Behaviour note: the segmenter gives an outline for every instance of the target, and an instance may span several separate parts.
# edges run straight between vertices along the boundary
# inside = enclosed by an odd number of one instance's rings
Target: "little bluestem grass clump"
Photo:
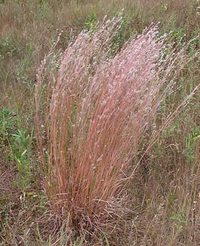
[[[39,70],[37,80],[35,101],[36,107],[36,121],[37,142],[44,181],[45,190],[53,209],[60,218],[64,218],[66,214],[70,214],[71,225],[80,230],[96,227],[103,224],[104,220],[116,212],[113,208],[114,201],[121,196],[124,182],[127,178],[126,171],[131,164],[137,150],[137,146],[145,131],[153,120],[160,103],[170,90],[178,72],[174,72],[179,59],[182,55],[182,51],[166,56],[164,42],[166,38],[157,38],[157,27],[151,27],[144,30],[142,34],[135,39],[128,41],[116,55],[112,55],[112,40],[119,30],[121,23],[121,16],[110,21],[106,21],[101,25],[96,25],[96,31],[82,31],[78,36],[75,42],[69,44],[66,50],[58,57],[54,52],[56,43],[49,54],[44,60]],[[109,211],[111,203],[113,209]]]

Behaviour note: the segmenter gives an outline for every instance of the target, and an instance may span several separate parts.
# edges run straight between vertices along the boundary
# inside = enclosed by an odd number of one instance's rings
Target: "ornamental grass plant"
[[[137,147],[144,134],[150,127],[155,118],[156,113],[161,102],[172,90],[176,76],[182,68],[190,59],[184,55],[185,49],[178,49],[177,46],[169,53],[169,47],[165,47],[165,37],[158,37],[157,27],[152,26],[144,30],[142,34],[130,40],[116,53],[117,47],[113,41],[121,26],[121,16],[110,20],[104,20],[103,24],[96,25],[95,31],[82,31],[75,40],[69,44],[65,51],[54,52],[59,38],[43,61],[38,73],[35,97],[36,113],[35,121],[36,125],[37,144],[45,190],[53,210],[60,219],[70,216],[70,225],[78,230],[100,228],[104,223],[106,218],[112,217],[116,212],[115,208],[118,204],[119,199],[123,198],[123,184],[130,178],[126,171],[131,166],[134,157],[137,153]]]

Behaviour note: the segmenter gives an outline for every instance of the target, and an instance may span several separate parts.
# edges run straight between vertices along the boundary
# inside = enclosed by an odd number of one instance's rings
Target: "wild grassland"
[[[130,125],[124,115],[124,111],[115,115],[116,111],[111,112],[114,116],[110,118],[115,127],[106,129],[104,121],[94,122],[91,133],[86,128],[91,124],[90,117],[95,118],[95,113],[106,112],[100,105],[96,105],[95,93],[87,97],[91,84],[85,92],[79,88],[80,84],[73,84],[72,88],[79,101],[71,99],[67,105],[68,111],[60,105],[54,105],[53,100],[62,96],[58,89],[54,99],[51,95],[47,103],[51,102],[52,108],[47,107],[47,111],[39,111],[41,119],[45,116],[42,112],[55,116],[48,122],[54,125],[44,125],[41,136],[40,155],[38,149],[37,129],[34,124],[35,110],[35,95],[36,75],[43,59],[49,52],[59,33],[64,31],[54,51],[57,54],[67,48],[70,40],[74,42],[81,31],[93,27],[93,33],[97,31],[97,20],[101,21],[107,14],[109,19],[117,15],[124,8],[122,24],[112,41],[112,51],[108,56],[123,55],[122,47],[130,37],[134,37],[153,22],[158,24],[159,36],[168,32],[167,44],[173,49],[179,42],[184,43],[195,37],[200,31],[200,16],[197,12],[198,1],[127,1],[109,1],[105,0],[95,1],[53,1],[49,0],[41,1],[3,0],[0,5],[0,136],[0,245],[144,245],[199,245],[200,237],[200,168],[199,163],[200,137],[199,92],[189,99],[186,104],[171,122],[158,136],[151,149],[145,152],[149,145],[165,122],[166,118],[178,107],[200,82],[200,60],[199,55],[183,67],[174,80],[172,92],[160,105],[154,118],[148,115],[149,128],[144,129],[134,128],[138,136],[134,150],[129,147],[134,143],[128,140],[125,153],[131,150],[131,158],[119,178],[129,177],[140,159],[143,156],[132,178],[124,184],[114,204],[111,198],[107,217],[99,203],[92,203],[92,199],[100,200],[105,187],[100,184],[102,178],[108,179],[113,172],[106,174],[106,165],[112,161],[119,167],[124,164],[114,151],[125,143],[121,137],[118,142],[108,141],[114,135],[120,135],[125,127],[117,128],[119,121],[124,126]],[[88,163],[80,169],[71,170],[72,177],[63,172],[60,176],[60,165],[65,171],[66,157],[73,163]],[[200,49],[200,42],[198,38],[189,45],[184,53],[184,59],[179,61],[179,65]],[[97,139],[102,144],[91,162],[88,154],[82,149],[92,149]],[[87,47],[82,50],[85,64],[90,63],[89,57],[94,50]],[[85,226],[93,218],[87,214],[95,210],[94,218],[101,217],[100,224]],[[83,118],[86,122],[72,131],[78,117],[88,111]],[[111,184],[104,199],[114,197],[116,191]],[[94,174],[91,168],[92,161],[101,163],[102,170],[98,169]],[[63,110],[57,112],[64,114],[68,125],[64,124],[54,107],[59,107]],[[92,135],[93,130],[97,131],[98,122],[104,138]],[[41,154],[44,159],[43,166],[52,165],[45,174],[41,169]],[[90,175],[92,182],[85,184],[81,173]],[[111,79],[98,68],[96,74],[103,78]],[[67,132],[69,137],[65,139],[64,135],[56,131],[56,127],[62,127],[62,132]],[[78,74],[87,81],[88,77],[84,74],[91,72],[86,69]],[[100,153],[106,142],[109,147],[102,157]],[[63,160],[62,150],[66,150],[66,143],[70,150]],[[107,92],[106,86],[97,88],[105,96]],[[116,70],[115,62],[107,65],[107,69]],[[116,88],[116,99],[123,97],[119,93],[122,88]],[[58,167],[56,181],[52,163]],[[49,162],[45,162],[46,155],[42,148],[47,148]],[[63,199],[60,193],[69,194],[73,197]],[[44,92],[42,99],[41,109],[46,105]],[[134,105],[128,104],[128,109],[137,109],[136,101]],[[68,202],[68,208],[64,212],[61,205]],[[84,96],[88,100],[86,104],[80,103]],[[51,132],[48,140],[44,130]],[[76,135],[83,136],[83,140],[71,136]],[[62,185],[66,178],[69,186]],[[64,52],[62,56],[57,56],[57,60],[66,56]],[[101,54],[101,62],[107,54]],[[124,137],[129,129],[125,128]],[[62,147],[57,151],[58,143]],[[56,160],[56,151],[60,154]],[[95,80],[88,80],[95,85]],[[88,108],[92,101],[93,108]],[[88,194],[93,198],[88,201]],[[68,170],[73,166],[69,163]],[[83,208],[89,209],[82,213]],[[83,68],[78,65],[78,71]],[[95,182],[100,185],[95,188]],[[80,217],[84,219],[80,224]]]

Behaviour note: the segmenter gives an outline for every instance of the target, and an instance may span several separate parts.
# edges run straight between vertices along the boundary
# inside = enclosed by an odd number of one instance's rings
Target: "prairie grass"
[[[117,54],[113,56],[113,39],[117,34],[121,26],[122,16],[115,19],[106,21],[101,25],[96,27],[97,31],[82,31],[74,42],[70,43],[65,51],[61,54],[54,54],[54,46],[49,54],[42,63],[38,74],[36,92],[36,124],[38,148],[43,169],[43,174],[46,192],[54,211],[63,219],[66,214],[70,214],[72,226],[75,226],[76,230],[93,229],[102,224],[107,216],[112,217],[115,212],[115,199],[119,199],[123,191],[124,180],[131,179],[126,176],[137,150],[138,145],[145,132],[154,121],[156,112],[161,102],[171,90],[175,79],[182,69],[191,60],[184,57],[185,47],[177,51],[178,47],[168,55],[164,43],[164,37],[158,38],[157,28],[152,26],[135,39],[128,41]],[[186,100],[194,94],[193,91]],[[131,173],[134,174],[137,165]],[[173,115],[165,122],[170,121]]]
[[[83,102],[84,96],[89,94],[92,85],[102,93],[108,94],[107,84],[97,78],[98,74],[106,77],[114,64],[131,44],[125,42],[131,37],[131,41],[144,31],[145,27],[158,22],[159,37],[169,32],[166,42],[167,54],[175,48],[179,42],[183,44],[198,35],[200,31],[199,1],[180,0],[169,0],[159,1],[151,0],[115,1],[101,0],[59,1],[47,0],[43,1],[19,0],[0,0],[0,149],[0,245],[153,245],[199,245],[199,214],[200,208],[199,189],[200,185],[199,150],[199,91],[191,98],[162,132],[161,127],[166,124],[166,118],[179,107],[199,83],[200,69],[200,59],[196,57],[186,65],[188,58],[198,51],[200,46],[199,39],[192,42],[177,60],[176,67],[185,65],[173,81],[173,71],[163,87],[171,80],[173,86],[167,98],[162,93],[151,102],[152,112],[145,112],[146,118],[142,119],[145,124],[144,130],[136,124],[132,135],[136,136],[134,142],[134,148],[130,150],[129,145],[133,139],[127,139],[126,152],[122,158],[118,155],[111,155],[112,150],[119,148],[119,144],[110,143],[110,150],[102,147],[112,134],[127,134],[121,129],[104,128],[105,122],[98,118],[99,127],[91,122],[89,117],[95,118],[97,113],[104,113],[103,108],[94,101],[95,93],[84,102],[92,103],[95,112],[85,104],[83,108],[76,108]],[[54,163],[54,155],[47,156],[51,145],[46,129],[51,133],[51,118],[45,116],[47,103],[46,86],[53,81],[49,77],[50,69],[55,80],[61,75],[60,64],[70,41],[76,42],[78,34],[85,28],[93,27],[95,32],[97,22],[102,20],[106,14],[110,19],[117,15],[124,8],[121,26],[112,40],[112,46],[107,45],[105,50],[91,47],[94,33],[84,41],[85,46],[91,48],[90,53],[82,53],[85,58],[83,64],[94,64],[91,69],[82,68],[81,81],[72,87],[79,100],[72,97],[67,104],[69,109],[74,108],[71,112],[71,123],[68,118],[67,136],[69,148],[66,152],[65,161],[57,158]],[[64,194],[58,199],[57,193],[66,190],[61,181],[68,173],[61,174],[56,184],[54,165],[59,165],[64,168],[72,161],[74,165],[84,153],[82,164],[88,159],[88,171],[91,183],[86,184],[76,172],[77,177],[74,197],[81,190],[76,187],[83,183],[84,195],[75,203],[80,205],[74,221],[69,214],[75,212],[72,204],[66,209],[65,197],[72,194]],[[46,117],[47,120],[41,130],[42,141],[40,153],[44,158],[43,173],[40,168],[42,159],[38,159],[38,150],[35,145],[37,132],[34,128],[35,107],[34,96],[37,70],[42,60],[51,48],[61,29],[63,33],[53,53],[58,55],[52,62],[53,54],[48,57],[41,79],[41,93],[44,92],[39,109],[40,124]],[[112,180],[116,188],[108,192],[101,201],[94,187],[97,174],[109,178],[109,172],[103,164],[110,159],[116,162],[115,176]],[[125,115],[116,110],[116,99],[105,99],[113,103],[109,111],[111,115],[108,122],[117,126],[116,117]],[[88,153],[75,150],[76,144],[86,150],[86,146],[96,150],[96,155],[90,161]],[[88,113],[82,123],[82,131],[75,129],[72,125],[79,126],[76,120],[85,109]],[[101,174],[91,168],[93,161],[100,161],[105,173]],[[87,123],[94,131],[100,128],[109,137],[96,135],[87,129]],[[58,151],[58,140],[51,137],[54,150],[59,158],[64,156]],[[80,137],[75,141],[75,133],[87,139],[91,136],[92,140],[87,140],[84,145]],[[98,64],[87,60],[94,53],[98,58]],[[60,115],[67,115],[66,110],[60,103],[55,109],[62,108]],[[163,72],[154,83],[159,83],[166,73],[167,65]],[[101,140],[101,150],[91,144]],[[87,86],[83,91],[79,86],[84,79]],[[107,151],[108,156],[99,159],[101,151]],[[51,176],[50,189],[45,181]],[[79,236],[74,228],[86,233]],[[47,116],[54,109],[47,106]],[[44,184],[46,184],[48,197],[51,205],[44,191]],[[49,176],[48,171],[53,169],[55,175]],[[60,86],[57,90],[57,96],[61,96]],[[55,131],[54,136],[65,139]],[[53,98],[49,97],[49,106],[53,103]],[[128,118],[128,109],[135,107],[130,105],[125,113]],[[87,194],[92,194],[92,199],[87,200]],[[55,221],[54,213],[61,219]],[[123,119],[119,118],[119,124],[124,124]],[[127,121],[126,132],[131,124]],[[96,94],[96,99],[100,100],[100,94]],[[46,161],[52,159],[52,166]],[[129,92],[124,89],[122,96]],[[53,71],[57,61],[58,67]],[[73,191],[71,182],[69,190]],[[90,213],[93,208],[96,214]],[[115,97],[119,98],[118,90]],[[63,64],[67,71],[69,67]],[[52,89],[56,84],[50,84]],[[49,91],[51,95],[56,91]],[[51,189],[55,182],[55,189]],[[66,73],[62,72],[65,79]],[[80,68],[79,62],[76,68]],[[105,109],[109,109],[107,103]],[[58,121],[63,124],[59,117]],[[120,144],[124,141],[119,139]],[[106,197],[109,202],[105,203]],[[81,52],[81,47],[77,52]],[[125,163],[122,168],[121,163]]]

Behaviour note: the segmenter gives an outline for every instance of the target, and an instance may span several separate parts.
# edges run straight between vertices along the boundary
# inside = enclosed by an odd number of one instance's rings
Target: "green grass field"
[[[74,246],[89,245],[172,246],[199,246],[200,239],[200,90],[195,90],[200,84],[200,33],[200,2],[196,0],[148,0],[110,0],[0,0],[0,245],[67,245]],[[149,44],[145,43],[148,39],[143,30],[157,24],[157,39],[167,34],[163,45],[154,43],[153,38]],[[170,60],[162,64],[158,59],[162,52],[163,57]],[[116,18],[109,24],[103,22],[105,15],[107,19]],[[117,28],[111,25],[121,15]],[[130,77],[135,87],[125,82]],[[137,70],[134,79],[132,75],[132,67]],[[113,82],[126,85],[119,87]],[[150,75],[153,69],[156,74]],[[61,32],[60,40],[56,41]],[[123,60],[128,62],[123,66]]]

